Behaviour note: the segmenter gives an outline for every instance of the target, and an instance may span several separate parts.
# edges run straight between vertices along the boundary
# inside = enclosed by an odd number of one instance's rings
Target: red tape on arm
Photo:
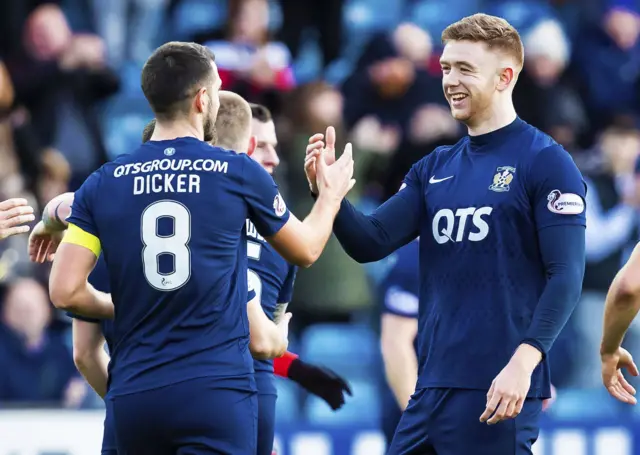
[[[282,377],[288,377],[289,369],[293,361],[298,358],[298,355],[292,353],[287,351],[282,357],[275,358],[273,363],[274,365],[274,371],[275,375]]]

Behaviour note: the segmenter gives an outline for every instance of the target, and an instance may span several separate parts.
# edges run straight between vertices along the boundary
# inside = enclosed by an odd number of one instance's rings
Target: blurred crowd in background
[[[86,177],[102,163],[137,147],[143,127],[152,116],[138,86],[141,66],[156,46],[169,40],[196,41],[212,47],[225,88],[272,109],[279,137],[280,164],[275,176],[293,213],[303,217],[312,205],[302,166],[307,137],[335,125],[340,149],[348,141],[353,141],[358,183],[349,198],[367,211],[396,192],[409,166],[441,144],[453,143],[466,132],[451,116],[441,90],[439,59],[441,31],[450,23],[477,11],[503,16],[519,30],[525,45],[525,64],[514,93],[516,110],[523,119],[551,135],[573,155],[587,182],[587,263],[582,302],[551,353],[554,384],[569,397],[601,389],[598,353],[604,297],[612,279],[639,238],[640,189],[636,184],[636,164],[640,151],[640,0],[64,0],[60,1],[2,0],[0,7],[0,199],[26,196],[38,210],[56,194],[77,189]],[[0,406],[93,406],[100,403],[76,373],[70,350],[70,322],[66,316],[53,310],[46,291],[49,266],[28,263],[26,235],[0,243]],[[376,418],[376,383],[382,374],[376,333],[380,314],[376,284],[384,275],[388,261],[362,266],[347,258],[334,238],[314,267],[299,272],[291,310],[293,314],[290,349],[313,361],[328,363],[355,383],[355,400],[371,411],[353,413],[361,418]],[[628,336],[627,347],[640,356],[640,325]],[[304,397],[293,394],[291,406],[302,410]]]

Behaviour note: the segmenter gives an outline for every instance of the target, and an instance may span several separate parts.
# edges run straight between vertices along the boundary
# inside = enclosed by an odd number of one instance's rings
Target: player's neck
[[[493,108],[488,110],[485,116],[477,122],[467,125],[468,129],[468,134],[471,136],[476,136],[490,133],[511,124],[517,117],[512,101],[510,99],[500,103],[494,104]]]
[[[172,140],[184,137],[193,137],[200,140],[203,140],[204,135],[203,131],[193,125],[186,119],[167,122],[162,122],[156,121],[156,125],[150,141],[155,141]]]

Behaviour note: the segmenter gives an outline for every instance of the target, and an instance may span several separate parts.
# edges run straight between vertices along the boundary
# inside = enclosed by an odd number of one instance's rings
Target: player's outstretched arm
[[[107,392],[108,372],[109,355],[105,352],[104,348],[105,340],[102,334],[101,328],[99,323],[86,321],[74,318],[72,327],[73,333],[73,357],[76,367],[87,382],[100,397],[104,398]]]
[[[285,353],[288,346],[288,324],[291,317],[291,313],[286,313],[277,325],[266,316],[258,298],[254,297],[247,305],[247,310],[250,329],[250,341],[249,345],[253,358],[261,360],[270,359],[281,356]]]
[[[301,360],[297,355],[287,351],[283,356],[274,359],[274,373],[278,376],[287,378],[297,383],[307,391],[323,399],[334,410],[340,409],[345,404],[345,394],[351,395],[352,393],[348,382],[343,378],[328,368],[308,363]]]
[[[35,220],[34,209],[28,205],[28,200],[21,198],[13,198],[0,203],[0,241],[11,236],[29,232],[29,226],[24,225]]]
[[[364,215],[353,207],[346,199],[342,200],[333,228],[335,234],[347,254],[360,263],[372,262],[380,260],[418,236],[421,201],[421,194],[417,171],[413,168],[406,179],[400,192],[391,198],[370,215]],[[319,158],[324,156],[324,162],[331,163],[335,156],[335,134],[331,128],[327,128],[327,146],[322,142],[324,137],[321,133],[310,137],[306,152],[305,170],[312,194],[318,194],[318,171],[323,160]]]
[[[418,362],[414,344],[418,329],[418,322],[417,317],[407,317],[389,313],[384,313],[381,319],[381,348],[385,370],[385,376],[401,410],[405,409],[411,396],[415,391],[417,380]]]
[[[81,316],[102,319],[111,319],[114,315],[114,307],[110,295],[96,290],[87,280],[96,263],[100,253],[100,244],[98,239],[75,225],[71,225],[55,256],[49,280],[49,287],[50,297],[55,307]]]
[[[310,213],[302,222],[291,213],[286,224],[274,235],[265,237],[281,256],[289,262],[302,267],[309,267],[318,259],[331,235],[333,223],[341,202],[347,193],[355,183],[353,179],[353,164],[351,144],[347,144],[344,154],[333,165],[327,165],[323,162],[318,168],[318,197]]]
[[[640,310],[640,245],[636,245],[628,261],[618,273],[612,282],[606,298],[604,314],[603,334],[600,351],[602,364],[602,376],[604,385],[614,397],[621,401],[632,404],[636,404],[635,391],[622,375],[622,369],[626,369],[634,376],[638,376],[639,372],[630,353],[621,347],[622,342],[627,331]]]

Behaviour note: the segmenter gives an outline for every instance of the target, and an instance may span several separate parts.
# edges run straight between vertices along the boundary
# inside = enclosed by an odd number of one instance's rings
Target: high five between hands
[[[315,195],[329,194],[334,195],[341,201],[357,182],[353,179],[354,165],[351,143],[347,143],[341,157],[336,160],[335,146],[336,136],[334,127],[328,126],[325,135],[318,133],[310,137],[306,150],[304,167],[311,191]]]

